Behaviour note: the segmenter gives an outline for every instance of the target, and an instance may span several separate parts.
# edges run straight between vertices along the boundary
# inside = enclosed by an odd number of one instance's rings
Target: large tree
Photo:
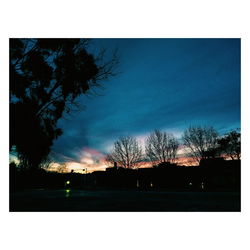
[[[130,136],[126,136],[128,137],[123,137],[117,140],[114,144],[114,146],[111,153],[107,155],[106,161],[110,162],[114,164],[115,162],[120,166],[124,167],[125,168],[134,168],[141,161],[142,157],[142,149],[137,140]]]
[[[224,156],[229,157],[233,160],[238,159],[236,160],[240,160],[241,156],[241,135],[239,131],[235,130],[233,130],[225,135],[219,139],[218,140],[218,148],[222,155],[226,155]]]
[[[201,159],[205,159],[216,156],[215,155],[217,150],[217,142],[218,134],[216,130],[212,127],[192,126],[185,130],[182,138],[184,146],[189,150],[189,156],[193,157],[199,164]]]
[[[87,51],[89,40],[83,39],[10,39],[10,150],[16,151],[22,166],[29,168],[36,168],[45,160],[49,153],[54,140],[62,134],[62,130],[57,127],[57,122],[65,113],[69,113],[78,105],[77,98],[81,95],[87,93],[95,87],[100,85],[100,81],[107,79],[114,73],[114,68],[117,63],[117,58],[114,54],[107,62],[103,60],[105,54],[93,55]]]
[[[154,131],[154,132],[150,134],[146,140],[146,146],[145,144],[146,153],[147,157],[155,164],[156,162],[157,164],[167,162],[174,162],[177,152],[179,144],[177,139],[171,134],[157,130]]]

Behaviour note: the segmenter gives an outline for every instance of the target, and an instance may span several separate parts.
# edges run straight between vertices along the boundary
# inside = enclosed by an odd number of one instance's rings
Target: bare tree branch
[[[123,137],[118,140],[114,143],[114,147],[111,153],[109,154],[108,155],[106,159],[107,161],[112,163],[117,162],[117,164],[124,167],[125,168],[134,168],[140,161],[142,157],[142,149],[135,138],[129,136],[127,137]]]
[[[214,155],[209,155],[213,153],[215,149],[217,144],[218,133],[216,131],[213,127],[204,127],[198,126],[196,127],[190,127],[184,131],[184,133],[182,139],[184,144],[190,151],[190,156],[192,157],[199,163],[201,159],[205,159]]]
[[[157,130],[154,131],[154,132],[150,134],[146,140],[146,154],[153,164],[157,164],[165,162],[174,162],[177,152],[179,145],[179,144],[176,138],[171,134]]]

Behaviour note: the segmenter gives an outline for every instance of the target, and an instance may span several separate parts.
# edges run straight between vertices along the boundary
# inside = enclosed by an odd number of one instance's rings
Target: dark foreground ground
[[[41,190],[32,190],[15,192],[10,194],[10,211],[240,211],[240,193],[232,192],[177,192],[157,191],[127,190],[52,190]]]

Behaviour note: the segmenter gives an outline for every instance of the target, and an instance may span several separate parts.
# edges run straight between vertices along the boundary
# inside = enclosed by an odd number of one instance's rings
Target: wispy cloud
[[[111,148],[114,141],[120,137],[128,135],[137,136],[140,140],[155,129],[160,129],[172,133],[180,139],[184,129],[191,125],[212,125],[222,133],[234,127],[240,127],[240,39],[234,39],[126,39],[127,40],[106,39],[104,40],[95,40],[95,44],[101,43],[109,48],[118,47],[121,52],[121,65],[123,73],[105,83],[105,89],[100,96],[93,98],[82,97],[80,102],[87,107],[84,111],[75,115],[69,120],[62,119],[59,124],[65,133],[54,143],[53,151],[62,155],[57,157],[65,161],[77,162],[81,164],[87,164],[91,161],[96,165],[97,157],[101,159]],[[86,148],[96,150],[100,155],[90,151]]]

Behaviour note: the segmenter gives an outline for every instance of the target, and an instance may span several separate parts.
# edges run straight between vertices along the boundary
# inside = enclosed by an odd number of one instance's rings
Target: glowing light
[[[70,181],[67,181],[66,184],[70,184]]]
[[[66,193],[65,197],[67,198],[70,197],[70,192],[71,190],[70,189],[66,189]]]

